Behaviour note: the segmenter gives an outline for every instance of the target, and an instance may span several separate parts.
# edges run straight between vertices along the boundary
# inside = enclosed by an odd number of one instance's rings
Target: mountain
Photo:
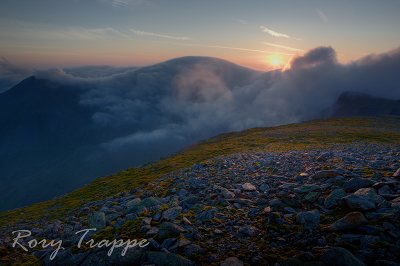
[[[143,165],[179,151],[197,142],[225,132],[234,132],[256,127],[273,126],[310,120],[334,104],[327,116],[396,113],[396,106],[387,112],[388,103],[382,99],[372,101],[361,97],[338,96],[346,89],[363,88],[358,91],[369,93],[374,91],[383,97],[398,99],[398,75],[393,71],[381,71],[387,63],[392,63],[395,70],[400,58],[398,50],[388,62],[388,57],[376,57],[362,60],[346,66],[336,63],[334,49],[327,47],[319,47],[296,59],[291,68],[285,71],[259,72],[220,59],[207,57],[182,57],[146,67],[136,68],[85,67],[72,69],[40,71],[0,95],[0,167],[2,171],[0,193],[0,210],[10,209],[59,196],[87,184],[96,177],[107,175],[134,166]],[[375,84],[381,84],[382,90],[376,90]],[[376,67],[376,74],[371,74]]]
[[[335,103],[330,109],[326,111],[326,115],[333,117],[364,116],[387,115],[400,115],[400,100],[394,100],[380,97],[376,97],[369,94],[357,92],[343,92],[339,97]]]
[[[191,128],[187,115],[192,104],[199,106],[205,101],[214,101],[201,91],[209,90],[218,86],[239,87],[251,82],[259,73],[219,59],[202,57],[185,57],[142,68],[112,69],[105,67],[74,69],[41,73],[26,79],[0,95],[0,167],[1,171],[0,202],[0,210],[9,209],[52,198],[82,186],[97,177],[130,167],[156,160],[163,156],[170,154],[196,141],[226,131],[224,127],[203,129]],[[174,109],[179,104],[186,108],[186,113]],[[216,100],[219,96],[217,92],[212,94]],[[182,91],[182,85],[189,89]]]

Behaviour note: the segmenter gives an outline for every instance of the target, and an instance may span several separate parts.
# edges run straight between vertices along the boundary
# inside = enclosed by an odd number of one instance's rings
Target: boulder
[[[340,200],[344,197],[346,196],[346,192],[343,189],[339,188],[334,190],[327,196],[327,197],[324,202],[324,206],[329,209],[335,207],[339,201]]]
[[[362,261],[355,257],[352,253],[345,249],[340,247],[335,247],[328,250],[322,254],[321,259],[322,262],[329,266],[334,266],[338,265],[343,266],[365,266],[365,265]]]
[[[338,231],[349,230],[357,228],[368,223],[368,222],[364,215],[360,212],[351,212],[342,218],[331,224],[329,228],[334,231]]]
[[[102,229],[103,228],[106,226],[106,220],[105,213],[103,212],[95,212],[88,215],[88,223],[90,228]]]
[[[313,210],[311,211],[301,212],[297,214],[296,218],[296,222],[299,224],[303,225],[304,229],[306,229],[311,230],[316,229],[319,227],[320,219],[320,214],[318,210]]]
[[[245,183],[242,185],[242,189],[245,191],[256,191],[256,187],[250,183]]]
[[[348,181],[343,184],[343,188],[347,191],[352,192],[359,190],[358,189],[372,186],[374,183],[375,182],[369,179],[357,177],[353,177],[355,178],[352,178]]]
[[[366,197],[353,194],[345,197],[343,199],[345,203],[350,209],[355,210],[363,210],[363,211],[375,209],[375,202]]]

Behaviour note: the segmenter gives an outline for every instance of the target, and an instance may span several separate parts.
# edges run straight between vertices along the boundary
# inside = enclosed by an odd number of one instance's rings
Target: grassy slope
[[[318,148],[327,148],[336,143],[350,143],[356,141],[365,141],[371,143],[387,143],[400,144],[400,117],[380,117],[378,118],[351,118],[324,120],[316,120],[300,124],[294,124],[270,128],[256,128],[236,133],[223,134],[188,148],[181,152],[159,161],[142,167],[129,169],[107,177],[98,178],[90,184],[59,198],[18,209],[0,213],[0,227],[22,220],[30,221],[42,218],[53,219],[63,216],[70,211],[79,208],[82,204],[119,193],[155,179],[171,171],[190,166],[197,162],[232,153],[250,151],[276,151],[299,150]]]

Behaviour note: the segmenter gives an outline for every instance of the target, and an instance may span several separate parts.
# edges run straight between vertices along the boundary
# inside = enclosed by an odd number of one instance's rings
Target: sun
[[[284,63],[284,60],[282,56],[278,54],[273,54],[268,57],[268,61],[269,65],[270,65],[275,68],[279,68],[283,67]]]

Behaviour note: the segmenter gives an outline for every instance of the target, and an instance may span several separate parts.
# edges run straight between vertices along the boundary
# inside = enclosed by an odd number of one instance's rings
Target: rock
[[[151,264],[167,266],[191,266],[195,264],[191,261],[179,255],[178,255],[171,253],[158,252],[154,251],[148,251],[146,255],[146,260],[145,260],[147,264]]]
[[[256,187],[250,183],[245,183],[242,185],[242,189],[245,191],[256,191]]]
[[[315,191],[321,188],[320,187],[320,186],[312,184],[307,184],[309,185],[304,185],[294,189],[295,192],[298,193],[307,193]]]
[[[296,218],[296,222],[299,224],[303,225],[304,229],[311,230],[316,229],[319,227],[320,219],[320,214],[318,210],[313,210],[311,211],[301,212],[297,214]]]
[[[197,217],[197,221],[202,222],[206,221],[210,221],[214,217],[218,210],[216,210],[218,209],[214,207],[212,208],[204,211],[200,213]]]
[[[338,201],[342,199],[342,198],[346,196],[346,192],[342,189],[338,188],[338,189],[333,190],[327,197],[324,202],[324,206],[329,209],[332,208],[337,205]]]
[[[170,238],[174,237],[178,237],[180,234],[185,232],[185,229],[180,226],[170,222],[163,222],[159,227],[159,231],[158,236],[161,238],[166,238],[170,237]]]
[[[400,266],[400,264],[392,261],[384,260],[377,260],[374,265],[377,266]]]
[[[157,227],[151,227],[146,233],[146,235],[150,237],[154,236],[158,234],[159,230]]]
[[[127,212],[133,212],[138,213],[142,212],[146,209],[141,203],[141,199],[137,198],[132,200],[128,202],[127,203]]]
[[[305,200],[306,200],[312,203],[318,200],[318,199],[321,194],[320,192],[310,192],[305,196]]]
[[[393,177],[400,177],[400,167],[393,175]]]
[[[222,190],[221,188],[221,193],[225,199],[230,199],[235,198],[235,193],[232,192],[225,188],[223,188]]]
[[[178,246],[178,240],[175,238],[168,238],[164,240],[160,247],[162,248],[160,249],[167,249],[168,251],[175,252],[177,250]]]
[[[186,225],[191,225],[193,224],[189,221],[191,220],[189,220],[185,217],[183,217],[182,220]]]
[[[90,228],[102,229],[103,228],[106,226],[106,220],[105,213],[103,212],[95,212],[88,215],[88,223]]]
[[[206,251],[198,245],[196,244],[189,244],[184,247],[184,252],[185,256],[192,256],[198,254],[202,254]]]
[[[375,202],[366,197],[353,194],[345,197],[343,199],[345,203],[350,209],[355,210],[370,210],[375,209]]]
[[[260,185],[259,190],[262,192],[264,192],[268,190],[269,189],[269,185],[265,183],[264,183]]]
[[[383,201],[383,198],[377,194],[374,188],[362,188],[358,190],[353,194],[359,196],[360,196],[373,202],[377,204]]]
[[[239,233],[246,236],[253,237],[258,235],[259,231],[258,229],[252,226],[244,226],[239,229]]]
[[[359,227],[368,223],[368,222],[364,215],[360,212],[352,212],[347,214],[347,215],[330,225],[329,229],[333,230],[334,231],[339,231],[355,229]]]
[[[285,207],[284,210],[285,213],[292,214],[296,213],[296,210],[290,207]]]
[[[285,205],[280,199],[276,198],[275,198],[271,200],[270,199],[269,205],[273,208],[277,208],[284,207]]]
[[[341,265],[342,266],[365,266],[365,264],[346,249],[339,247],[334,247],[323,253],[321,257],[321,261],[325,263],[326,265],[331,266]]]
[[[330,156],[331,158],[331,154],[330,152],[327,152],[323,153],[316,158],[316,161],[319,162],[324,162],[328,160],[329,158]]]
[[[236,257],[230,257],[226,259],[219,265],[222,266],[243,266],[244,264],[241,260]]]
[[[325,181],[328,184],[333,184],[335,185],[342,186],[345,182],[346,181],[344,177],[342,176],[335,176],[337,177],[330,178]]]
[[[332,178],[340,175],[339,171],[333,170],[323,170],[316,173],[309,178],[314,179],[321,179]]]
[[[147,198],[146,198],[141,201],[141,205],[147,208],[150,208],[155,206],[160,205],[160,201],[157,199],[153,197],[149,197]]]
[[[353,192],[361,188],[369,187],[373,185],[374,183],[372,180],[364,178],[357,177],[353,177],[355,178],[352,178],[348,181],[343,184],[343,187],[346,191]]]
[[[180,215],[182,211],[182,207],[173,207],[163,212],[162,217],[163,219],[168,220],[173,220],[177,218]]]

